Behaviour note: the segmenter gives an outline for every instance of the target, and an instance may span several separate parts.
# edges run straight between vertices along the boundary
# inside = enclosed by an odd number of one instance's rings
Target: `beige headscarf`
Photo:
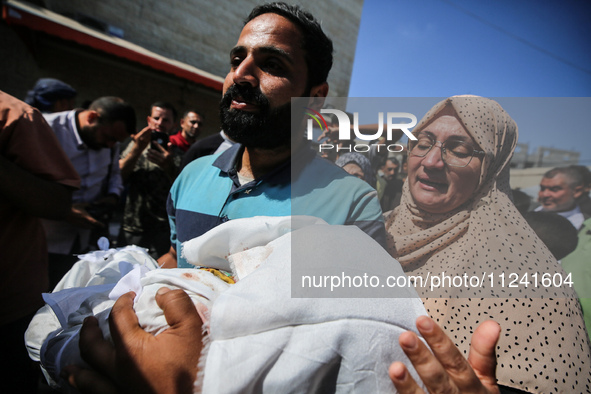
[[[486,98],[471,96],[456,96],[445,100],[434,106],[416,126],[415,131],[421,130],[444,112],[454,111],[457,117],[485,153],[482,165],[479,186],[471,199],[452,211],[444,214],[431,214],[418,208],[405,182],[401,203],[394,211],[386,214],[389,252],[402,263],[407,275],[425,278],[444,273],[449,276],[476,275],[481,279],[485,273],[485,286],[476,289],[462,286],[431,291],[417,288],[428,312],[446,332],[458,347],[467,355],[472,334],[477,325],[486,319],[493,319],[502,325],[502,333],[497,349],[498,364],[497,373],[499,384],[535,393],[562,392],[586,392],[591,390],[591,358],[589,344],[578,302],[571,288],[544,287],[540,285],[542,273],[557,273],[567,277],[556,261],[515,207],[510,197],[509,164],[517,139],[517,126],[497,102]],[[527,287],[509,288],[509,275],[513,273],[521,279],[526,272],[530,275],[538,273],[538,288]],[[488,285],[491,272],[495,281],[493,290]],[[504,273],[506,279],[503,289],[498,276]]]

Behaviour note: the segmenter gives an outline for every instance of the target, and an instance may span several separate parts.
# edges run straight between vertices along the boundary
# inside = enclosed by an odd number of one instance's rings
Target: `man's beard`
[[[276,108],[271,108],[268,100],[262,92],[258,89],[243,85],[232,85],[225,93],[220,103],[220,118],[223,130],[229,138],[249,148],[273,149],[281,147],[289,147],[291,140],[291,106],[290,102]],[[239,97],[250,103],[256,104],[260,111],[255,113],[230,108],[232,100]]]

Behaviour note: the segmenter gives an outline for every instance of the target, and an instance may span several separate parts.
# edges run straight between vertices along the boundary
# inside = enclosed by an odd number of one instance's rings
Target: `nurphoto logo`
[[[313,140],[313,131],[315,123],[324,134],[330,128],[334,128],[338,127],[338,141],[352,141],[356,139],[367,142],[362,144],[357,143],[349,146],[341,146],[330,143],[320,143],[318,147],[319,151],[334,150],[338,151],[343,150],[359,152],[368,152],[372,146],[376,146],[378,151],[381,149],[386,149],[390,152],[400,152],[404,150],[404,146],[396,143],[392,143],[394,131],[400,130],[411,140],[416,140],[416,138],[409,129],[413,128],[417,123],[417,119],[415,115],[405,112],[386,112],[385,137],[386,143],[378,143],[384,135],[384,112],[378,112],[378,123],[374,126],[378,129],[374,133],[373,130],[368,134],[360,131],[359,120],[359,112],[353,112],[353,123],[351,126],[351,120],[346,112],[333,108],[323,108],[319,112],[305,106],[306,114],[310,117],[307,121],[307,140]],[[338,126],[331,122],[330,126],[322,114],[332,114],[337,120]],[[367,127],[361,127],[364,132],[368,132]],[[410,120],[410,122],[401,122],[401,120]]]

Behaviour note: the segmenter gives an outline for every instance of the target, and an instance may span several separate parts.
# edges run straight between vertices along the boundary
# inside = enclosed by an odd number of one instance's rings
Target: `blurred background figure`
[[[577,293],[581,307],[583,312],[583,316],[589,338],[591,339],[591,249],[591,219],[587,219],[583,224],[578,234],[578,242],[574,251],[563,258],[562,259],[562,267],[566,272],[571,274],[571,278],[574,283],[574,288]],[[560,229],[556,229],[553,233],[553,237],[560,237]]]
[[[518,189],[512,189],[513,201],[515,205],[519,212],[523,215],[530,210],[531,200],[532,200],[530,196],[524,192]]]
[[[527,212],[522,214],[530,226],[547,247],[557,260],[560,260],[575,250],[577,246],[577,231],[569,220],[554,212],[549,212],[540,211],[536,212]]]
[[[584,215],[576,201],[583,196],[585,179],[581,172],[578,169],[571,167],[557,167],[545,173],[540,183],[540,190],[538,196],[538,201],[542,205],[535,210],[538,211],[555,212],[569,220],[578,231],[581,228],[583,221],[589,217]]]
[[[371,166],[369,159],[359,153],[354,152],[351,152],[340,155],[335,164],[343,169],[350,174],[364,180],[374,188],[376,187],[376,178]]]
[[[400,167],[400,163],[395,157],[389,157],[378,171],[377,182],[376,188],[378,192],[378,196],[383,211],[386,212],[393,209],[399,205],[402,191],[403,181],[397,178]]]
[[[149,249],[152,256],[156,258],[166,253],[170,247],[170,230],[166,208],[166,203],[169,191],[178,173],[181,157],[169,145],[169,137],[175,126],[177,112],[171,103],[164,101],[159,101],[152,104],[147,119],[147,126],[137,133],[121,155],[119,162],[122,178],[127,192],[123,215],[123,219],[118,238],[118,244],[122,246],[134,244]]]
[[[576,201],[582,213],[587,217],[591,217],[591,199],[589,193],[591,190],[591,171],[587,167],[580,165],[572,165],[569,167],[579,174],[582,179],[583,183],[583,191],[580,197],[577,198]]]
[[[50,125],[63,149],[82,180],[81,189],[73,193],[70,211],[64,220],[43,220],[48,242],[50,287],[53,288],[78,259],[76,255],[87,251],[93,247],[100,236],[108,235],[108,224],[123,189],[122,181],[119,169],[119,143],[127,138],[135,131],[136,117],[133,107],[119,97],[100,97],[92,102],[88,110],[73,110],[44,115],[46,121]]]
[[[220,132],[206,137],[195,142],[182,157],[180,172],[188,164],[198,158],[208,155],[220,153],[226,150],[235,144],[234,142],[230,140],[224,132],[220,130]]]
[[[80,186],[80,178],[61,147],[56,137],[39,112],[19,100],[0,91],[0,196],[0,238],[1,258],[0,294],[3,304],[0,314],[0,335],[2,339],[0,346],[0,393],[36,393],[39,369],[29,358],[24,346],[24,333],[34,313],[44,304],[41,294],[48,290],[47,245],[40,218],[63,219],[69,211],[72,191]]]
[[[170,137],[170,143],[179,150],[183,154],[189,150],[189,149],[196,141],[201,132],[204,120],[202,115],[198,112],[194,110],[190,110],[185,112],[180,121],[180,131]]]
[[[59,80],[51,78],[43,78],[38,80],[32,90],[29,90],[24,101],[44,113],[60,112],[74,109],[75,107],[74,100],[77,94],[77,91],[69,85]]]

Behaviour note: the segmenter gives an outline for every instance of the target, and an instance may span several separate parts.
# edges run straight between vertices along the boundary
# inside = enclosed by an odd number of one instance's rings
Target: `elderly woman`
[[[390,253],[400,261],[407,275],[416,277],[418,281],[436,276],[462,277],[466,274],[485,280],[480,283],[459,281],[423,291],[417,287],[428,313],[463,353],[467,354],[473,332],[480,323],[491,318],[500,323],[503,329],[497,348],[497,376],[499,385],[534,393],[563,392],[582,392],[591,390],[591,360],[589,344],[578,303],[571,289],[565,286],[546,288],[540,285],[534,290],[531,274],[558,273],[566,277],[551,254],[527,224],[512,203],[509,182],[509,164],[517,139],[517,126],[499,104],[489,99],[471,96],[458,96],[444,100],[431,109],[413,130],[417,140],[409,143],[408,174],[400,206],[387,215],[388,245]],[[526,272],[530,274],[528,287],[516,281],[518,288],[509,288],[509,278],[517,277],[521,280]],[[504,273],[506,282],[499,280]]]

